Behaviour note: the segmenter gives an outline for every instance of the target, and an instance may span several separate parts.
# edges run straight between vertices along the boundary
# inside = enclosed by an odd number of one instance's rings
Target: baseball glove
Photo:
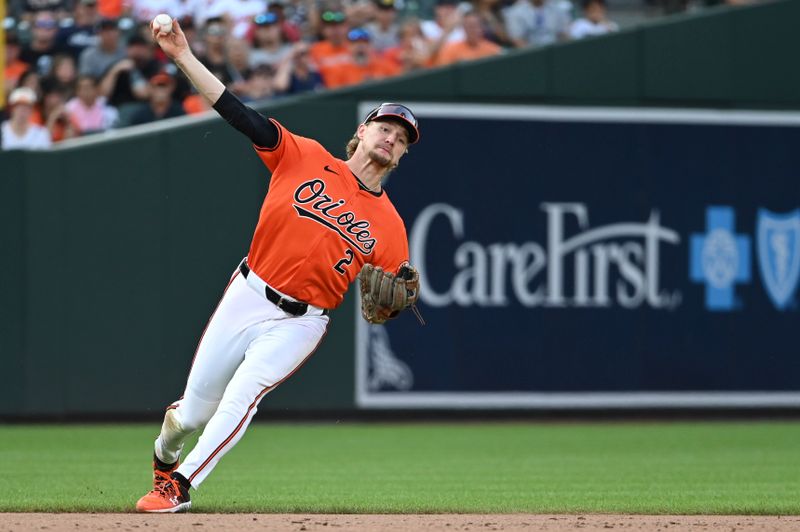
[[[375,324],[385,323],[388,319],[396,317],[401,311],[415,304],[419,296],[419,275],[416,269],[406,263],[402,264],[397,276],[367,262],[359,273],[362,317],[369,322]]]

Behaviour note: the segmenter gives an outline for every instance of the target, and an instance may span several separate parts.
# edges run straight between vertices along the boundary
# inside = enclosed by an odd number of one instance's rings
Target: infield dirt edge
[[[622,529],[633,530],[680,530],[731,531],[752,530],[781,532],[800,529],[800,516],[684,515],[559,514],[305,514],[212,514],[192,513],[172,515],[154,515],[130,513],[0,513],[0,532],[35,530],[59,531],[90,530],[134,530],[141,529],[162,531],[179,530],[260,530],[313,531],[334,530],[410,532],[415,531],[491,530],[514,531],[518,530],[581,531]]]

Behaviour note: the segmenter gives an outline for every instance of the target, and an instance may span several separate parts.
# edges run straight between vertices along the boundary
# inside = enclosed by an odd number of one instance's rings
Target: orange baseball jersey
[[[316,66],[321,76],[326,87],[332,87],[331,83],[335,83],[334,79],[336,72],[346,65],[352,64],[353,60],[349,43],[345,43],[339,46],[335,46],[327,41],[320,41],[310,46],[309,53]]]
[[[248,264],[256,274],[274,288],[294,298],[319,307],[332,309],[340,304],[347,289],[367,262],[396,274],[402,262],[408,261],[408,243],[404,224],[385,192],[375,193],[363,187],[344,161],[333,156],[315,140],[293,134],[273,119],[279,130],[279,142],[273,150],[254,146],[259,156],[272,173],[269,189],[263,204],[248,256]]]
[[[371,79],[376,79],[394,76],[401,73],[401,67],[384,57],[374,53],[367,64],[360,65],[353,62],[341,65],[339,68],[330,70],[325,81],[326,87],[333,88],[358,84]]]
[[[464,41],[460,41],[447,44],[442,48],[435,62],[437,66],[448,65],[460,61],[469,61],[502,53],[502,48],[494,43],[486,39],[482,39],[475,47]]]

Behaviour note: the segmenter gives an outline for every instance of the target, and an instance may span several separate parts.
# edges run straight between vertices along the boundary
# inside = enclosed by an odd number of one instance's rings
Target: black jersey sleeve
[[[279,138],[278,127],[271,121],[253,109],[245,105],[234,95],[226,89],[217,101],[213,107],[228,123],[247,136],[257,146],[263,148],[276,148]]]

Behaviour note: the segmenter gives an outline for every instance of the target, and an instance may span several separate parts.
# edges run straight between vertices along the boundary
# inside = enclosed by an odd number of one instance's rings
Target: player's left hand
[[[397,316],[399,312],[415,304],[419,297],[419,273],[410,264],[404,263],[400,268],[397,275],[370,264],[365,264],[358,276],[360,281],[361,307],[362,315],[369,323],[380,324],[384,323],[389,319]]]

